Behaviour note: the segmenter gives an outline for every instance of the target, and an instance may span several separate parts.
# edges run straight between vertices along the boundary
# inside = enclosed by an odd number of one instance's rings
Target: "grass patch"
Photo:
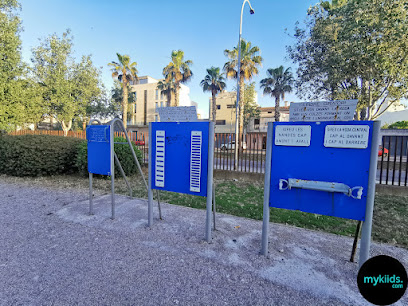
[[[375,201],[372,237],[375,241],[389,243],[408,248],[408,237],[407,233],[408,223],[408,197],[376,195]],[[263,184],[256,183],[215,180],[217,212],[229,214],[258,220],[262,220],[263,206]],[[271,208],[270,222],[281,223],[304,228],[348,236],[354,236],[357,221],[275,208]],[[52,177],[24,178],[13,177],[2,175],[0,179],[8,182],[23,183],[29,185],[39,185],[47,187],[66,189],[87,189],[89,185],[88,179],[77,175],[61,175]],[[160,194],[160,200],[167,203],[201,209],[206,209],[206,198],[195,196],[163,191]],[[133,190],[133,197],[147,198],[147,193],[140,174],[128,178]],[[94,177],[94,188],[96,192],[110,193],[110,179],[102,177]],[[115,189],[117,193],[126,194],[128,190],[123,179],[119,178],[115,181]],[[154,190],[154,197],[156,200],[156,194]]]

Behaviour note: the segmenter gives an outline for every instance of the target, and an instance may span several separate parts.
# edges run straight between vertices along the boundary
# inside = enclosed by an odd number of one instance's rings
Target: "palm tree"
[[[118,62],[113,61],[107,65],[112,66],[112,77],[118,79],[122,84],[123,93],[122,104],[122,117],[123,123],[127,128],[127,120],[128,98],[128,85],[129,81],[134,81],[138,80],[137,74],[138,72],[136,68],[137,64],[136,62],[130,62],[130,57],[127,55],[121,55],[117,53]]]
[[[259,55],[260,51],[259,47],[256,46],[252,47],[251,42],[247,42],[242,39],[241,42],[240,77],[239,84],[240,90],[239,94],[240,98],[238,102],[239,104],[239,125],[239,135],[241,136],[243,133],[243,107],[243,102],[244,80],[251,80],[253,76],[258,75],[258,67],[261,66],[263,60],[261,56]],[[231,50],[225,49],[224,54],[230,59],[224,66],[224,70],[228,78],[237,78],[238,56],[238,47],[233,47],[235,49]],[[239,143],[241,137],[237,137],[238,135],[235,136],[238,138],[237,145],[239,149],[241,147]]]
[[[216,122],[216,95],[224,89],[225,89],[226,85],[224,81],[225,80],[222,73],[221,75],[220,72],[220,68],[218,67],[212,67],[209,69],[207,69],[207,74],[204,79],[199,83],[203,87],[203,91],[210,91],[212,94],[212,121]]]
[[[280,121],[280,114],[279,107],[280,99],[284,100],[285,93],[289,93],[292,91],[293,77],[289,67],[285,70],[283,66],[280,66],[274,69],[268,69],[267,72],[268,77],[260,81],[260,86],[262,90],[263,87],[263,94],[269,94],[275,98],[275,121]]]
[[[179,106],[179,92],[181,83],[185,83],[190,80],[193,75],[192,71],[189,69],[192,64],[192,60],[188,60],[184,61],[184,53],[181,49],[177,51],[173,50],[171,56],[171,61],[163,70],[163,74],[167,83],[173,81],[175,85],[175,106]]]
[[[172,81],[168,81],[168,83],[165,79],[164,81],[159,81],[157,85],[157,89],[161,91],[161,94],[163,94],[167,96],[167,106],[171,106],[171,99],[172,93],[175,93],[176,87],[175,89],[175,85]]]

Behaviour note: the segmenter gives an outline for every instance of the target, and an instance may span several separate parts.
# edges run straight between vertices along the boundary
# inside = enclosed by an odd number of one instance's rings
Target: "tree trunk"
[[[168,107],[171,106],[171,94],[170,90],[167,94],[167,105]]]
[[[212,121],[215,122],[216,122],[216,93],[213,89],[212,94]]]
[[[128,92],[127,83],[124,79],[123,84],[123,92],[122,109],[122,119],[125,129],[127,128],[127,119],[128,101]]]
[[[63,130],[64,136],[65,137],[67,137],[69,129],[70,130],[72,126],[72,120],[69,121],[67,126],[64,120],[61,121],[61,126]]]
[[[176,84],[175,97],[175,105],[176,107],[179,106],[179,95],[180,85],[178,84]]]
[[[277,96],[275,98],[275,122],[279,122],[280,120],[280,98],[281,97]]]

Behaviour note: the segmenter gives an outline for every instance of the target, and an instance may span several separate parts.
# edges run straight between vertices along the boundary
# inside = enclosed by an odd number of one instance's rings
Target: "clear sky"
[[[231,49],[238,44],[239,24],[242,0],[209,0],[205,1],[191,0],[152,0],[148,1],[132,0],[115,1],[111,0],[20,0],[22,7],[21,15],[23,30],[21,34],[23,59],[29,63],[31,56],[31,49],[39,45],[39,39],[57,33],[60,37],[67,28],[71,29],[74,39],[74,56],[78,59],[83,55],[91,54],[94,65],[102,68],[102,81],[109,90],[113,83],[107,63],[117,59],[116,53],[128,54],[138,65],[139,76],[149,75],[154,78],[162,78],[162,69],[170,62],[171,50],[184,50],[185,58],[193,61],[192,70],[194,74],[193,79],[185,85],[190,86],[190,96],[193,101],[197,102],[204,115],[208,117],[208,104],[210,93],[204,93],[199,84],[206,74],[206,69],[214,66],[222,68],[227,59],[224,55],[224,49]],[[292,35],[296,21],[304,22],[308,8],[318,2],[317,0],[252,0],[251,3],[255,11],[255,15],[250,15],[248,3],[244,8],[242,37],[260,48],[264,60],[258,76],[254,77],[258,94],[258,103],[262,106],[273,106],[274,100],[268,96],[263,97],[258,81],[266,77],[266,70],[281,65],[285,67],[294,66],[287,57],[286,46],[294,44],[294,39],[284,32],[286,28]],[[293,94],[287,95],[286,101],[303,101],[302,97],[297,97]],[[236,81],[228,80],[226,90],[231,91],[236,85]]]

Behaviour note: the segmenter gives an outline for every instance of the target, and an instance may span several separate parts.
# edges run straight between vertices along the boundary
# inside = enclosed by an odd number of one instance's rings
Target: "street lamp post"
[[[250,14],[254,14],[254,11],[249,0],[244,0],[242,5],[240,19],[239,37],[238,48],[238,57],[237,80],[237,90],[236,109],[236,113],[235,136],[235,147],[234,151],[235,155],[234,170],[238,170],[238,152],[240,145],[241,147],[241,142],[239,138],[239,122],[240,112],[242,111],[239,104],[240,98],[240,77],[241,61],[240,63],[241,57],[241,44],[242,26],[243,10],[246,2],[248,2],[248,4],[250,8]]]

